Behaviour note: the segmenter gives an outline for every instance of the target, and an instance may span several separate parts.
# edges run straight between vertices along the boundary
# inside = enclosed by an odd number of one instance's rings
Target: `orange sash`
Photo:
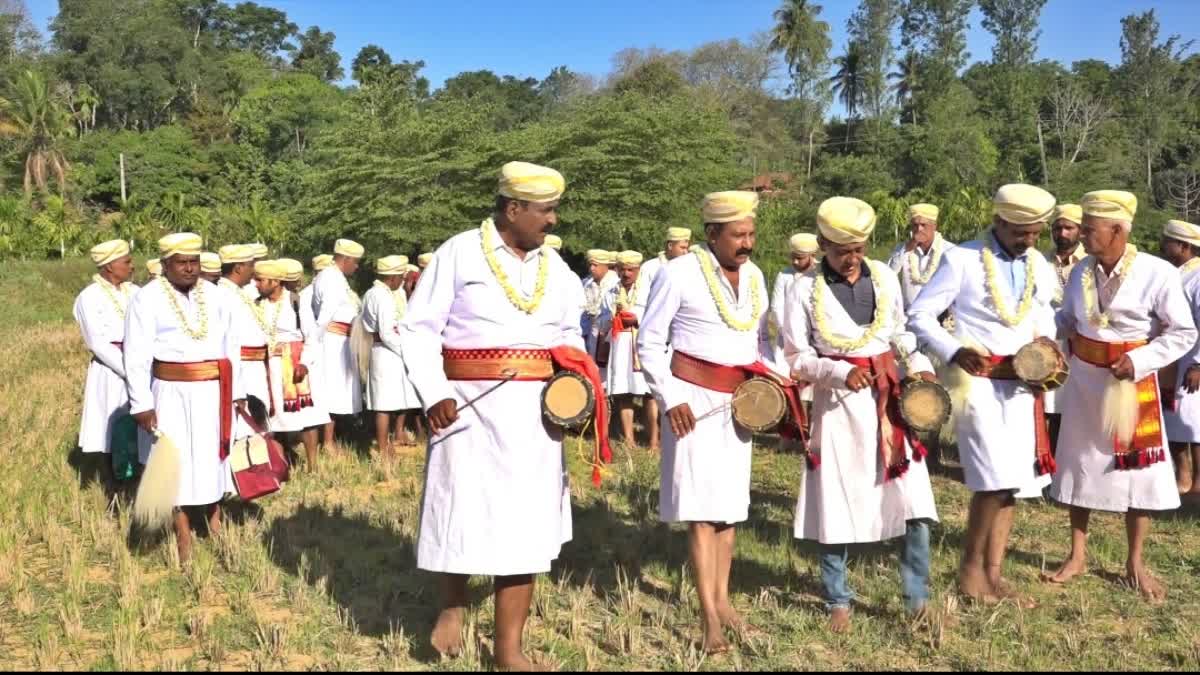
[[[271,381],[270,360],[270,355],[267,345],[251,347],[243,346],[240,351],[241,355],[241,360],[245,362],[262,362],[265,368],[266,386],[268,394],[268,406],[269,416],[274,417],[276,414],[273,389]]]
[[[900,412],[901,381],[895,357],[891,350],[872,357],[853,357],[838,355],[820,355],[824,358],[848,363],[869,373],[872,377],[872,386],[875,391],[878,420],[878,449],[885,468],[884,479],[891,480],[901,477],[908,471],[910,465],[905,448],[906,439],[913,449],[913,458],[920,463],[928,455],[927,450],[914,432],[906,424]]]
[[[232,364],[227,358],[208,361],[194,362],[167,362],[155,360],[152,366],[152,374],[155,379],[174,382],[195,382],[218,381],[220,410],[219,421],[220,438],[219,443],[219,458],[224,461],[229,455],[232,431],[233,402],[232,397]]]
[[[1160,413],[1161,407],[1157,374],[1151,374],[1136,383],[1138,407],[1137,423],[1133,437],[1127,446],[1114,437],[1114,451],[1117,470],[1130,470],[1146,467],[1166,460],[1165,444]],[[1086,363],[1099,368],[1109,368],[1126,354],[1148,344],[1148,340],[1114,343],[1093,340],[1077,334],[1072,337],[1070,343],[1072,354]]]
[[[351,323],[332,321],[328,325],[327,332],[343,336],[349,337],[351,333]]]

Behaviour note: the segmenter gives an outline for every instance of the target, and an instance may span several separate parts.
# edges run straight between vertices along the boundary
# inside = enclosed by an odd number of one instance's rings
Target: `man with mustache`
[[[1052,305],[1056,312],[1061,308],[1063,293],[1072,269],[1088,255],[1080,242],[1080,230],[1082,223],[1082,208],[1077,204],[1066,203],[1056,206],[1051,225],[1051,232],[1054,248],[1047,257],[1054,267],[1060,288]],[[1046,417],[1049,425],[1052,448],[1056,447],[1061,426],[1057,391],[1046,392],[1045,399]],[[1066,354],[1067,346],[1065,340],[1059,340],[1060,347]]]
[[[610,344],[609,358],[605,369],[607,393],[615,400],[619,411],[624,441],[631,446],[635,445],[634,424],[634,399],[642,398],[645,423],[651,450],[659,450],[659,418],[657,402],[649,395],[649,390],[636,349],[639,322],[644,315],[649,286],[640,274],[643,255],[635,251],[623,251],[617,257],[619,283],[604,295],[598,323],[600,332],[608,337]]]
[[[1167,590],[1144,563],[1144,547],[1150,531],[1151,512],[1174,510],[1181,505],[1165,434],[1157,371],[1184,356],[1197,341],[1197,330],[1177,269],[1165,260],[1141,252],[1129,242],[1137,207],[1137,197],[1125,191],[1101,190],[1083,195],[1082,241],[1090,256],[1071,273],[1058,319],[1063,331],[1071,336],[1071,376],[1062,391],[1063,430],[1057,453],[1058,468],[1049,496],[1070,508],[1071,548],[1069,559],[1048,580],[1063,584],[1086,571],[1086,549],[1091,510],[1124,513],[1128,545],[1125,578],[1147,601],[1163,600]]]
[[[922,203],[910,206],[908,210],[910,238],[895,248],[888,263],[890,267],[899,277],[903,291],[903,300],[906,308],[910,306],[924,286],[930,281],[940,265],[946,251],[953,248],[955,244],[945,241],[937,230],[939,213],[938,207],[932,204]]]

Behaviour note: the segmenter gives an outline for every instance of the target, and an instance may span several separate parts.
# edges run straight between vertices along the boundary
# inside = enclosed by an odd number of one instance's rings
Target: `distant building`
[[[764,196],[770,196],[784,191],[790,186],[793,181],[793,177],[791,173],[781,172],[772,172],[755,176],[752,180],[740,186],[739,190],[754,191]]]

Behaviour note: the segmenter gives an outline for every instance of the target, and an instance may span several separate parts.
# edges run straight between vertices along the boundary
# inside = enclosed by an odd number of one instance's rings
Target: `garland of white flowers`
[[[982,250],[982,259],[984,267],[987,289],[994,309],[1003,323],[1010,327],[1014,327],[1022,323],[1028,315],[1032,307],[1035,287],[1035,279],[1036,269],[1035,257],[1040,255],[1034,249],[1027,250],[1025,265],[1025,284],[1024,291],[1015,315],[1011,311],[1007,301],[999,286],[995,255],[992,251],[990,246],[985,246]]]
[[[638,299],[641,295],[642,283],[642,277],[640,274],[633,286],[628,293],[622,284],[617,284],[618,291],[616,304],[619,312],[632,306],[637,304]],[[629,298],[632,297],[632,302]]]
[[[203,283],[198,283],[193,287],[195,292],[195,300],[197,307],[197,328],[191,328],[176,295],[176,291],[164,275],[158,278],[178,321],[183,331],[193,339],[197,341],[203,341],[208,335],[208,319],[204,288]]]
[[[692,249],[704,276],[711,296],[724,323],[733,330],[746,332],[756,328],[762,313],[762,299],[757,276],[752,276],[750,287],[751,300],[752,304],[751,317],[745,321],[738,320],[725,301],[717,278],[715,266],[710,260],[711,256],[705,251],[697,246]]]
[[[493,274],[500,285],[510,303],[519,310],[527,314],[534,314],[544,298],[548,276],[550,256],[546,253],[547,249],[544,246],[539,264],[537,279],[533,296],[526,300],[510,283],[495,254],[494,237],[498,235],[493,219],[489,218],[481,224],[481,238],[483,254]]]
[[[262,302],[253,308],[256,321],[266,336],[268,344],[268,354],[273,354],[277,339],[277,333],[279,321],[282,314],[284,300],[281,298],[279,302],[274,302],[266,298],[262,298]],[[276,312],[272,321],[267,321],[266,316],[267,305],[276,305]]]
[[[120,285],[119,289],[125,300],[124,304],[119,300],[116,294],[116,287],[99,274],[95,274],[92,280],[100,286],[112,304],[121,320],[125,318],[126,309],[131,293],[132,286],[129,282],[125,282]]]
[[[915,249],[908,252],[908,263],[910,280],[912,284],[922,286],[928,284],[940,264],[944,248],[941,244],[941,235],[935,235],[935,238],[931,245],[932,258],[927,269],[924,273],[920,273],[920,266],[918,257]]]
[[[1196,270],[1200,265],[1200,257],[1195,257],[1190,260],[1179,268],[1180,275],[1182,276]]]
[[[1086,315],[1092,326],[1099,328],[1107,328],[1112,320],[1108,309],[1100,313],[1095,277],[1098,261],[1094,255],[1085,262],[1088,266],[1082,278],[1082,283]],[[1114,277],[1124,278],[1138,253],[1136,246],[1127,243],[1123,258],[1120,265],[1115,271]]]
[[[393,297],[395,320],[397,324],[401,321],[406,311],[407,303],[407,299],[402,287],[393,291],[385,282],[377,279],[374,283],[375,286],[386,290]]]
[[[844,339],[835,335],[829,326],[826,310],[826,297],[830,292],[824,274],[816,273],[812,299],[812,312],[819,337],[827,344],[842,353],[850,353],[858,351],[875,339],[886,326],[888,314],[891,304],[882,285],[884,274],[891,271],[879,263],[868,259],[862,263],[870,266],[871,280],[875,295],[875,310],[872,322],[857,339]]]

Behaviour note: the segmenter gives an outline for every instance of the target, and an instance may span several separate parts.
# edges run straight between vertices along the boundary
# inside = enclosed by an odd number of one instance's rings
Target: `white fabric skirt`
[[[85,386],[79,437],[79,445],[83,453],[109,453],[112,429],[117,419],[129,413],[128,394],[124,379],[114,371],[93,358],[88,368]]]
[[[372,349],[366,396],[368,411],[390,412],[420,409],[422,405],[414,386],[409,379],[403,358],[382,344],[375,344]]]
[[[220,399],[218,382],[171,382],[154,380],[152,384],[158,428],[179,448],[181,476],[176,506],[194,506],[216,504],[234,488],[228,462],[220,460]],[[147,463],[153,446],[154,437],[139,429],[139,457],[143,465]]]
[[[561,431],[543,422],[540,399],[545,383],[512,381],[462,411],[456,424],[430,439],[418,541],[418,568],[428,571],[472,575],[504,576],[545,573],[559,556],[562,544],[572,538],[569,482],[565,469]],[[458,402],[468,401],[497,383],[490,381],[453,381]]]
[[[362,388],[359,373],[352,354],[348,337],[326,332],[322,341],[322,397],[327,414],[348,415],[358,414],[362,409]]]
[[[963,411],[954,411],[960,461],[964,470],[966,487],[973,492],[1012,491],[1017,498],[1040,498],[1044,487],[1050,484],[1050,477],[1036,475],[1036,444],[1033,393],[1024,385],[1016,381],[967,376],[970,382]]]
[[[687,402],[698,421],[694,430],[682,439],[676,438],[663,412],[660,506],[660,519],[664,522],[704,522],[728,524],[740,523],[748,519],[752,460],[751,449],[751,434],[734,424],[730,405],[732,395],[714,391],[679,380],[679,386],[688,392]]]
[[[1200,443],[1200,391],[1188,394],[1182,385],[1186,376],[1187,368],[1180,368],[1177,374],[1176,389],[1176,410],[1164,410],[1164,417],[1167,435],[1171,442],[1184,443]]]
[[[649,387],[643,373],[639,370],[635,371],[634,366],[633,351],[635,347],[632,332],[626,331],[619,334],[613,338],[610,354],[610,359],[605,371],[605,386],[607,395],[646,395],[650,393]]]

